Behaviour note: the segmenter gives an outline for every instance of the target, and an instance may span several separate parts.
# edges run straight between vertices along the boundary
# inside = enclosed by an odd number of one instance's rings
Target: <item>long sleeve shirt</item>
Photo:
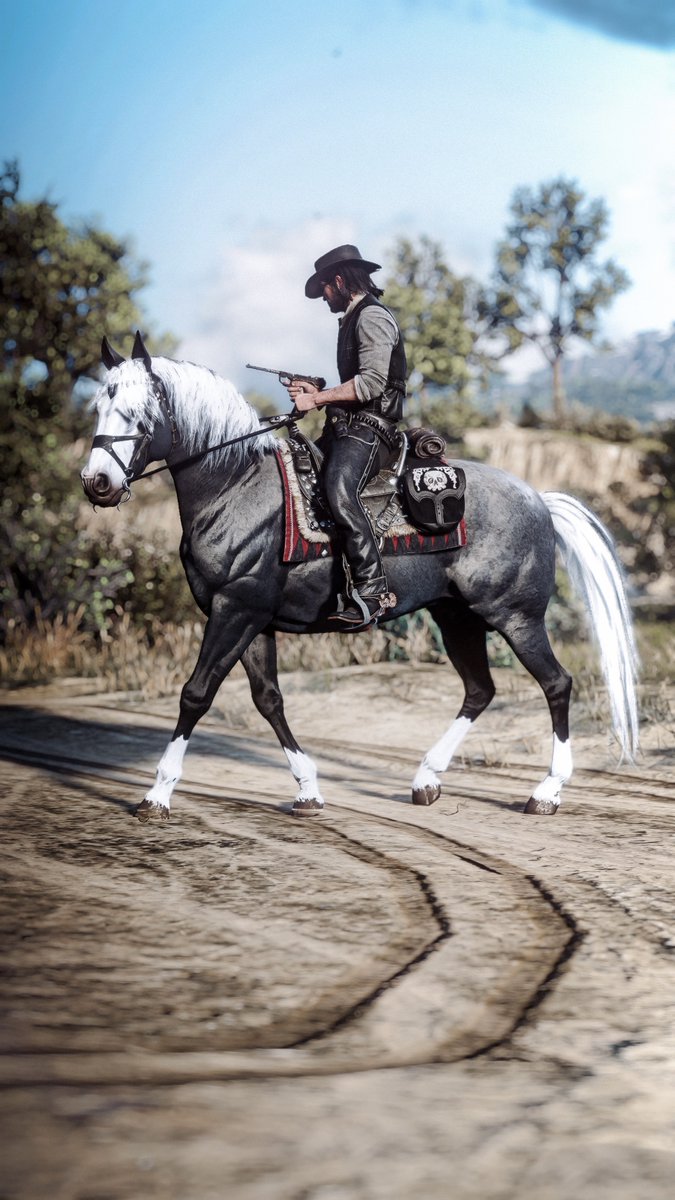
[[[386,387],[392,351],[399,339],[399,330],[393,317],[383,306],[374,304],[366,307],[360,315],[357,332],[359,363],[359,370],[353,379],[358,399],[363,403],[381,395]],[[365,298],[362,292],[353,297],[340,323]]]

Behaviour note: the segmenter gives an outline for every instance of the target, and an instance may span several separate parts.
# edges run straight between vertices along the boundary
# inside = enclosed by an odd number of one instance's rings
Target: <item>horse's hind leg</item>
[[[268,722],[276,735],[286,756],[292,773],[299,787],[292,810],[295,816],[311,816],[323,812],[324,802],[319,790],[316,767],[313,761],[305,754],[293,735],[286,721],[282,696],[278,682],[276,644],[273,631],[264,631],[255,638],[241,659],[250,683],[252,698],[257,709]]]
[[[447,769],[459,746],[477,718],[494,698],[495,690],[488,663],[486,640],[486,626],[484,620],[469,609],[439,604],[429,609],[439,627],[448,657],[462,679],[465,691],[462,705],[454,721],[443,736],[426,754],[414,778],[412,788],[412,803],[418,805],[430,805],[439,798],[441,790],[439,775]]]
[[[573,679],[556,659],[551,648],[543,618],[525,623],[521,614],[501,631],[520,661],[539,684],[545,694],[551,716],[553,735],[552,756],[548,774],[537,786],[524,809],[524,813],[540,815],[555,815],[560,804],[562,787],[571,777],[573,765],[569,736],[569,705]]]

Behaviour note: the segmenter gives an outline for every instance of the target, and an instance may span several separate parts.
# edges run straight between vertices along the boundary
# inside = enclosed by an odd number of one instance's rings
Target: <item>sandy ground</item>
[[[296,821],[285,811],[295,792],[280,749],[254,711],[242,677],[226,681],[216,709],[195,735],[170,823],[141,825],[132,817],[173,725],[175,700],[143,704],[133,696],[101,696],[85,681],[2,694],[1,722],[3,858],[2,1123],[1,1200],[38,1197],[54,1200],[446,1200],[648,1200],[675,1196],[675,725],[661,696],[662,719],[645,730],[643,756],[636,767],[619,769],[609,739],[581,711],[575,722],[577,772],[556,818],[525,817],[519,810],[548,763],[549,733],[546,710],[534,684],[516,672],[498,671],[500,692],[447,775],[442,800],[427,810],[409,804],[409,786],[417,761],[453,718],[461,690],[448,668],[389,665],[284,678],[290,722],[319,765],[328,812],[316,821]]]

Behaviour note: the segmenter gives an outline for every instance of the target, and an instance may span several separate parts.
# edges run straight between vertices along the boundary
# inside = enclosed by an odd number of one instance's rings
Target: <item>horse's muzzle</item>
[[[81,475],[82,486],[87,497],[92,504],[106,507],[118,504],[123,494],[124,489],[114,486],[108,474],[100,471],[93,474],[87,474],[83,471]]]

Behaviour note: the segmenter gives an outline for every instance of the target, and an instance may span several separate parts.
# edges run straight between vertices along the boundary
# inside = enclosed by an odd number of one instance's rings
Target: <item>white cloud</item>
[[[309,301],[304,296],[305,279],[312,273],[314,260],[334,246],[355,241],[365,255],[385,263],[400,228],[384,221],[369,230],[344,217],[311,219],[282,228],[258,225],[236,243],[224,243],[213,253],[208,277],[198,287],[182,291],[198,302],[182,317],[180,356],[208,365],[233,382],[242,391],[262,391],[282,407],[287,397],[275,377],[246,370],[246,363],[325,376],[330,384],[338,381],[335,360],[337,322],[321,300]],[[602,331],[612,342],[620,342],[639,330],[668,327],[675,314],[672,305],[672,247],[675,243],[675,221],[669,168],[652,162],[646,148],[635,169],[625,170],[609,201],[611,217],[609,238],[599,248],[599,260],[611,256],[630,273],[633,286],[614,301],[603,317]],[[452,268],[485,279],[489,272],[489,256],[479,254],[479,243],[454,230],[454,245],[443,244]],[[517,380],[546,365],[542,355],[532,347],[504,360],[506,374]],[[587,190],[590,197],[601,194],[592,184]],[[403,232],[415,239],[417,232],[408,226]]]
[[[337,219],[315,219],[284,230],[269,228],[256,230],[243,244],[221,246],[212,264],[212,281],[203,287],[194,317],[181,339],[181,356],[205,364],[234,382],[240,390],[255,390],[286,398],[274,378],[246,370],[245,363],[326,376],[329,382],[337,382],[335,363],[336,321],[322,301],[309,301],[304,294],[304,283],[312,272],[315,259],[333,247],[353,240],[354,232],[349,221]]]
[[[645,165],[614,194],[612,209],[612,233],[606,248],[628,272],[633,285],[617,299],[608,312],[606,323],[611,337],[627,337],[638,331],[649,329],[667,329],[675,317],[673,300],[675,228],[675,171]]]

